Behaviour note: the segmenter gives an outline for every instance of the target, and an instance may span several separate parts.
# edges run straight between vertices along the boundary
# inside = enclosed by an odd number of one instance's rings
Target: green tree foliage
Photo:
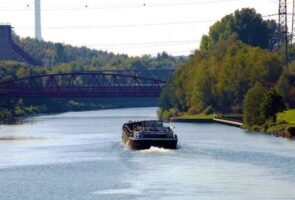
[[[47,67],[57,67],[63,64],[71,65],[72,70],[78,70],[89,69],[91,70],[108,69],[168,69],[174,68],[185,61],[185,57],[180,56],[178,57],[171,56],[164,52],[160,53],[154,57],[148,55],[132,57],[124,54],[118,54],[110,53],[105,51],[90,49],[86,47],[72,47],[74,46],[58,43],[39,41],[34,39],[28,38],[20,38],[15,35],[14,39],[16,43],[33,57]]]
[[[160,53],[156,56],[151,56],[147,55],[139,57],[132,57],[122,54],[115,54],[102,51],[94,50],[83,47],[79,48],[64,44],[40,41],[28,38],[23,39],[15,36],[15,42],[36,59],[42,62],[44,66],[37,66],[32,67],[25,63],[14,61],[0,61],[0,81],[28,77],[30,74],[35,75],[77,71],[114,70],[124,69],[145,70],[174,69],[186,59],[185,57],[177,57],[171,56],[164,52]],[[61,112],[71,110],[76,110],[95,109],[107,107],[113,107],[119,105],[123,106],[146,105],[155,105],[155,99],[147,100],[148,99],[141,100],[139,99],[123,101],[109,100],[104,102],[96,100],[85,101],[81,100],[71,101],[70,99],[63,101],[56,101],[53,99],[37,99],[37,101],[30,99],[24,99],[24,104],[20,105],[16,99],[5,99],[0,96],[0,120],[7,118],[41,112]],[[153,72],[143,71],[136,74],[145,77],[149,77],[163,80],[167,80],[171,75],[153,71]]]
[[[263,101],[261,106],[261,110],[262,116],[265,120],[272,119],[273,123],[277,121],[277,113],[284,111],[285,108],[286,110],[285,102],[284,104],[283,98],[277,91],[276,89],[272,88],[266,95]]]
[[[260,83],[258,83],[248,91],[244,99],[243,108],[243,113],[244,119],[243,117],[244,124],[245,126],[250,127],[254,126],[255,125],[260,125],[264,122],[261,117],[261,106],[265,95],[265,91]]]
[[[225,40],[229,38],[232,34],[236,35],[238,39],[245,43],[255,47],[257,47],[269,49],[273,49],[274,45],[273,40],[276,28],[276,22],[268,20],[264,21],[261,15],[256,13],[255,9],[246,8],[244,9],[238,10],[231,14],[226,16],[212,26],[211,27],[208,35],[203,36],[201,43],[201,49],[209,49],[213,47],[219,40]]]
[[[238,40],[234,37],[231,37],[227,40],[220,40],[210,51],[202,50],[197,50],[182,67],[180,67],[170,84],[168,93],[164,88],[163,94],[172,98],[167,105],[160,104],[161,107],[169,108],[174,107],[181,111],[188,111],[189,109],[200,110],[210,106],[216,111],[223,112],[231,112],[234,108],[237,110],[242,110],[243,99],[248,90],[258,82],[264,85],[274,84],[280,76],[282,71],[282,63],[280,57],[276,54],[263,49],[247,45]]]
[[[285,68],[276,86],[276,87],[278,90],[282,95],[285,101],[288,105],[291,108],[295,108],[295,61],[293,61]]]
[[[268,49],[272,49],[274,44],[272,42],[276,25],[274,21],[264,21],[259,13],[258,15],[255,10],[246,8],[247,9],[238,10],[233,14],[225,16],[222,20],[217,22],[211,27],[208,35],[203,36],[200,46],[200,49],[195,51],[184,65],[180,67],[170,83],[163,91],[162,98],[166,100],[161,102],[160,107],[166,110],[173,108],[177,108],[180,112],[199,112],[210,106],[215,112],[242,112],[243,100],[249,89],[253,87],[256,83],[260,83],[264,87],[275,85],[282,73],[282,60],[278,54],[270,52]],[[251,124],[255,122],[248,122]]]

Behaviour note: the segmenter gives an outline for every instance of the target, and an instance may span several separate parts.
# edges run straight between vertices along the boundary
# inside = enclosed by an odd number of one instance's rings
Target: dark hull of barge
[[[136,150],[141,150],[148,149],[152,147],[155,147],[167,149],[177,149],[177,140],[175,139],[150,139],[152,138],[144,139],[132,139],[128,138],[125,134],[123,134],[122,139],[123,143],[130,148]]]

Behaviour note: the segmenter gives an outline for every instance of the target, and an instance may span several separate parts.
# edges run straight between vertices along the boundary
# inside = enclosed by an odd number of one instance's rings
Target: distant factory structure
[[[40,40],[42,40],[41,27],[41,0],[35,0],[35,39]]]
[[[0,60],[12,60],[25,61],[32,65],[40,65],[40,63],[39,63],[27,53],[23,50],[16,44],[13,42],[12,37],[12,29],[11,25],[7,24],[2,24],[4,25],[0,25]]]
[[[22,49],[13,41],[12,36],[12,28],[10,24],[0,24],[0,61],[7,60],[11,60],[24,61],[32,65],[41,65],[38,62]],[[35,39],[39,40],[40,41],[42,40],[41,27],[41,0],[35,0]]]

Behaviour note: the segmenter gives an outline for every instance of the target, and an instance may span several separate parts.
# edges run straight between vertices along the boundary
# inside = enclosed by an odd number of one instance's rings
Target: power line
[[[141,9],[160,7],[164,7],[183,6],[195,5],[204,4],[211,4],[229,2],[238,1],[236,0],[205,0],[201,1],[185,2],[181,2],[162,4],[151,4],[139,5],[129,6],[131,5],[125,6],[118,6],[98,7],[92,7],[88,5],[82,8],[83,7],[71,8],[57,8],[59,7],[53,8],[44,8],[40,10],[43,11],[78,11],[97,10],[103,10],[122,9],[128,9],[143,8]],[[0,8],[0,11],[32,11],[35,10],[28,5],[26,5],[26,8]],[[245,0],[241,0],[239,1],[243,1]]]
[[[199,21],[189,21],[171,22],[153,23],[134,24],[126,24],[108,25],[101,25],[83,26],[62,26],[48,27],[44,27],[42,28],[49,29],[86,29],[105,28],[120,28],[139,27],[158,26],[181,25],[192,24],[205,23],[209,23],[217,21],[215,20],[201,20]],[[34,29],[34,27],[20,27],[20,26],[17,28],[24,29]]]

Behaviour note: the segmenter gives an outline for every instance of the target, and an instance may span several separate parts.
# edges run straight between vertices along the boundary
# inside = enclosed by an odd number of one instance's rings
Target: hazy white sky
[[[118,53],[126,53],[130,55],[136,55],[149,54],[154,55],[159,52],[164,51],[174,55],[187,55],[193,50],[197,48],[202,35],[208,32],[210,25],[225,15],[233,12],[237,9],[248,7],[254,8],[263,15],[267,15],[277,13],[279,0],[41,0],[42,32],[43,39],[47,41],[60,42],[80,46],[84,45],[91,48],[106,50]],[[11,23],[14,27],[15,32],[22,37],[34,37],[34,0],[0,0],[0,22],[5,23]]]

